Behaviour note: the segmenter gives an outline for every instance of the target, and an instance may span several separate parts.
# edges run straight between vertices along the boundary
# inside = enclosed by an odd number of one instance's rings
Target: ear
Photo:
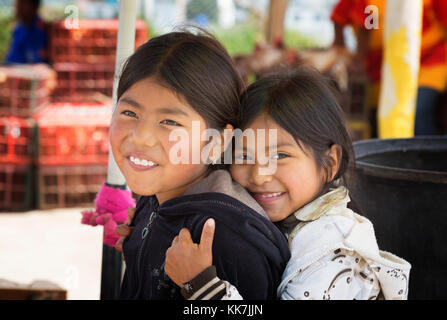
[[[334,144],[326,151],[326,155],[329,159],[330,163],[330,175],[331,176],[327,177],[327,182],[329,182],[333,180],[339,170],[342,157],[342,150],[340,146],[336,144]]]
[[[222,149],[221,150],[221,154],[223,154],[230,144],[231,144],[234,133],[234,128],[232,125],[228,124],[227,124],[221,134],[221,141],[224,141],[221,144]]]
[[[214,153],[214,147],[217,143],[216,139],[213,142],[212,154],[210,157],[215,160],[221,158],[228,146],[231,144],[233,135],[234,135],[233,126],[229,124],[227,124],[225,128],[222,131],[220,135],[220,146],[219,155],[215,154]],[[217,136],[214,137],[217,138]],[[231,154],[231,149],[230,152]]]

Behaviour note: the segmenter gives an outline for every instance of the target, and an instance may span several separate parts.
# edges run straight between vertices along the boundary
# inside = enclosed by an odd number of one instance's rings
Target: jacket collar
[[[326,214],[335,207],[340,207],[338,206],[346,207],[350,200],[349,193],[347,188],[343,186],[339,186],[339,187],[332,189],[328,192],[317,198],[296,211],[289,216],[283,220],[282,225],[288,230],[292,229],[300,222],[308,222],[313,221],[319,218],[323,215]]]
[[[213,192],[217,193],[221,193],[229,196],[236,199],[252,209],[264,217],[269,220],[269,218],[264,210],[254,198],[243,187],[233,180],[230,174],[227,170],[215,170],[202,180],[196,184],[190,187],[183,195],[192,195],[196,194]]]

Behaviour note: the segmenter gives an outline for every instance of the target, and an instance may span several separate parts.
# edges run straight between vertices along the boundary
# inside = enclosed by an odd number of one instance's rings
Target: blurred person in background
[[[345,26],[352,26],[357,42],[357,47],[350,67],[352,74],[359,76],[366,76],[369,81],[368,96],[367,100],[369,113],[368,116],[371,126],[371,138],[377,137],[377,111],[380,89],[381,67],[382,59],[383,23],[385,16],[385,0],[339,0],[335,6],[331,14],[331,19],[334,24],[335,37],[333,47],[345,47],[344,35],[343,32]],[[376,5],[378,9],[378,20],[380,24],[378,29],[367,29],[365,26],[365,20],[367,16],[364,12],[366,7],[371,4]]]
[[[352,71],[359,74],[366,73],[370,82],[369,98],[370,120],[373,128],[372,133],[373,137],[377,136],[377,110],[380,88],[381,71],[386,0],[339,0],[332,11],[331,18],[334,23],[335,35],[333,46],[345,47],[343,32],[345,26],[352,25],[357,39],[357,48],[352,65]],[[436,122],[436,109],[440,103],[447,84],[447,0],[423,0],[423,9],[420,65],[415,124],[415,135],[433,135],[437,133]],[[366,29],[365,21],[370,13],[365,13],[365,8],[369,5],[375,5],[378,9],[379,29]]]
[[[26,64],[43,63],[48,62],[48,37],[45,24],[38,14],[38,10],[40,6],[40,0],[16,0],[15,5],[15,15],[17,22],[17,24],[13,32],[10,48],[6,56],[5,63],[8,64]]]

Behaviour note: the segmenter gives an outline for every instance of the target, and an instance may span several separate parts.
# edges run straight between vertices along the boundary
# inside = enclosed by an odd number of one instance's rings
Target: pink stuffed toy
[[[127,209],[132,206],[135,207],[135,200],[130,191],[117,188],[109,187],[104,183],[96,197],[95,202],[96,207],[95,210],[89,210],[81,212],[82,216],[81,223],[94,226],[99,225],[104,225],[104,233],[103,240],[104,244],[114,247],[116,242],[120,237],[114,232],[117,225],[125,222],[127,218]]]

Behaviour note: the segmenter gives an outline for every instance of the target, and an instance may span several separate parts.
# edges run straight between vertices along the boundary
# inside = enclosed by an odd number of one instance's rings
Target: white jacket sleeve
[[[238,291],[237,288],[232,285],[228,282],[226,281],[222,281],[225,283],[226,291],[225,295],[223,296],[221,300],[243,300],[243,298]]]
[[[307,300],[311,299],[322,300],[350,300],[354,299],[359,300],[376,299],[380,292],[380,286],[377,278],[373,271],[362,257],[355,252],[342,249],[337,249],[313,263],[300,272],[287,283],[281,294],[281,300]]]

